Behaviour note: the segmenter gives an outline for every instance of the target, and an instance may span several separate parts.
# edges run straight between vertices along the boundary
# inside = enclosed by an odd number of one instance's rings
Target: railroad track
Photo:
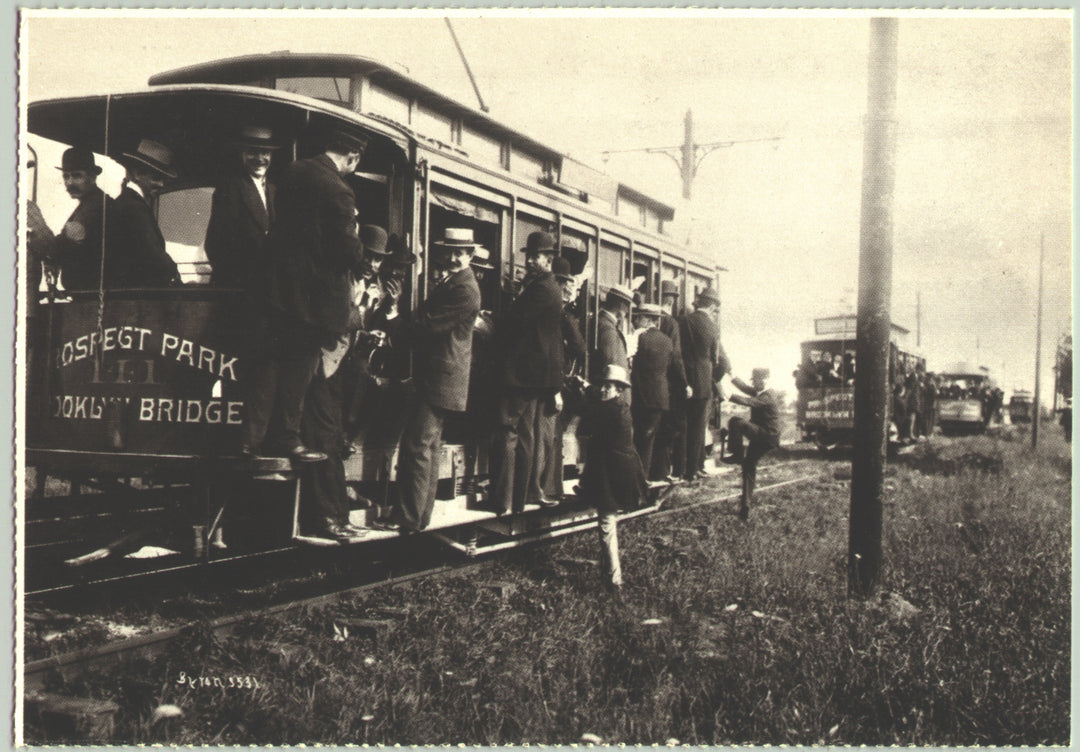
[[[256,617],[279,616],[295,610],[321,606],[348,596],[421,578],[450,573],[464,573],[487,566],[489,558],[477,558],[437,564],[406,572],[389,572],[375,579],[313,596],[285,602],[214,619],[208,623],[199,621],[27,662],[22,667],[22,693],[43,691],[49,676],[56,671],[67,682],[88,670],[121,663],[134,657],[152,657],[164,651],[170,643],[194,628],[208,628],[218,638],[227,637],[237,625]],[[732,502],[738,499],[738,492],[728,492],[706,499],[658,510],[640,519],[663,519],[673,517],[699,507]],[[815,471],[772,483],[765,483],[756,489],[756,494],[764,494],[782,488],[807,482],[820,476],[820,471]],[[802,464],[807,460],[795,460],[761,467],[761,471],[789,468]]]

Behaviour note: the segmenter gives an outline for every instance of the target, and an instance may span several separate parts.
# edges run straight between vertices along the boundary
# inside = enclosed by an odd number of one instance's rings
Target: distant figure
[[[105,288],[158,288],[182,285],[176,264],[167,253],[165,242],[153,210],[153,202],[167,184],[178,177],[173,165],[173,153],[168,147],[149,139],[142,139],[135,150],[123,153],[119,160],[127,171],[119,196],[109,205],[106,222]]]
[[[768,388],[769,370],[764,368],[755,368],[752,373],[752,385],[748,385],[740,379],[734,378],[731,383],[749,396],[734,393],[729,397],[732,402],[750,407],[750,421],[738,416],[731,417],[728,426],[728,438],[731,455],[723,461],[742,465],[742,492],[740,498],[739,517],[744,520],[748,519],[749,505],[753,497],[757,464],[766,453],[780,445],[780,398],[776,391]],[[748,446],[744,450],[743,437],[748,438]]]
[[[65,188],[71,197],[77,199],[79,203],[64,225],[56,239],[53,250],[55,263],[60,267],[60,281],[65,290],[97,290],[100,284],[102,256],[104,211],[107,204],[111,207],[113,201],[97,186],[96,181],[102,170],[95,162],[93,153],[87,149],[73,147],[62,153],[61,168]]]
[[[628,370],[629,364],[626,338],[624,334],[633,298],[629,290],[622,287],[612,287],[606,293],[597,321],[597,337],[594,350],[590,362],[590,381],[595,384],[599,384],[608,365],[615,365]]]
[[[1071,398],[1066,398],[1064,407],[1061,411],[1059,422],[1063,429],[1066,442],[1071,443],[1072,415],[1071,402]]]
[[[936,425],[936,419],[938,392],[937,379],[935,374],[931,373],[924,373],[921,386],[923,395],[923,419],[922,434],[928,438],[932,436]]]
[[[636,509],[647,496],[647,487],[642,467],[633,443],[630,409],[619,397],[621,391],[630,387],[625,369],[615,364],[607,367],[601,377],[599,400],[586,409],[581,434],[588,437],[587,454],[580,485],[580,496],[585,503],[597,509],[605,584],[617,592],[623,583],[618,550],[617,527],[618,512],[622,509]]]

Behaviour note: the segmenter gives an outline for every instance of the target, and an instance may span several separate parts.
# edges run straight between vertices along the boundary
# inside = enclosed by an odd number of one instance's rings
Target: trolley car
[[[1033,400],[1032,393],[1027,390],[1015,390],[1010,398],[1008,407],[1009,419],[1012,424],[1022,424],[1031,422],[1033,414]]]
[[[801,343],[801,360],[795,374],[798,397],[796,407],[797,424],[802,433],[803,441],[812,442],[824,449],[850,445],[854,427],[854,390],[856,362],[856,317],[848,315],[814,319],[815,336]],[[906,374],[925,369],[925,359],[905,346],[904,341],[910,330],[892,323],[890,339],[890,388]],[[895,426],[889,436],[896,436]]]
[[[997,388],[988,368],[961,362],[954,364],[940,373],[937,419],[943,433],[950,434],[983,433],[994,416],[995,410],[992,399]]]
[[[71,497],[87,486],[107,494],[81,496],[127,510],[130,500],[154,495],[165,499],[166,522],[149,526],[128,519],[120,532],[140,542],[165,537],[164,548],[205,560],[306,540],[298,520],[298,481],[285,460],[267,460],[262,469],[280,481],[238,480],[236,471],[243,410],[237,362],[244,336],[240,291],[208,287],[209,267],[203,247],[212,198],[230,135],[249,122],[271,127],[283,147],[274,152],[270,178],[291,160],[315,154],[314,135],[332,128],[354,131],[370,143],[356,172],[348,178],[357,197],[358,221],[382,225],[420,259],[405,282],[400,311],[405,317],[424,299],[429,282],[426,249],[448,227],[471,227],[495,268],[480,278],[483,306],[496,323],[524,269],[518,249],[532,230],[552,231],[581,284],[576,311],[591,326],[606,288],[636,281],[643,301],[658,301],[661,279],[678,281],[685,301],[718,282],[715,261],[695,255],[667,233],[674,209],[388,67],[357,56],[277,53],[220,60],[154,75],[145,90],[29,103],[27,129],[32,138],[88,147],[101,158],[117,157],[146,137],[164,143],[175,152],[179,176],[154,203],[168,252],[180,266],[185,286],[167,289],[23,290],[26,331],[26,464],[37,469],[36,491],[28,507],[28,544],[59,560],[82,562],[80,551],[122,552],[104,532],[73,522],[58,534],[34,534],[35,522],[72,516]],[[569,503],[552,511],[531,509],[509,521],[476,508],[475,488],[486,472],[490,432],[480,400],[492,400],[495,384],[474,383],[468,412],[447,423],[433,528],[442,528],[442,539],[465,551],[510,544],[524,536],[568,532],[596,517]],[[392,486],[404,391],[387,389],[356,454],[346,460],[347,480],[358,497],[385,501]],[[206,545],[213,532],[236,516],[265,526],[266,537],[233,536],[222,550]],[[568,432],[564,446],[571,477],[577,444]],[[62,479],[69,496],[46,491],[49,479]],[[363,525],[371,511],[356,507],[351,514]],[[374,531],[367,541],[394,534]]]

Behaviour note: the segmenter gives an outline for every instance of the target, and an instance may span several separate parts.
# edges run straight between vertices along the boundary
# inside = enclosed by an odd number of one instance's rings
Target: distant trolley
[[[801,343],[800,362],[795,374],[797,390],[796,417],[804,441],[816,443],[821,449],[851,444],[854,426],[854,391],[856,363],[856,317],[848,315],[814,319],[815,336]],[[909,349],[904,343],[909,330],[893,322],[890,335],[890,390],[900,377],[916,370],[925,370],[925,358]],[[889,435],[895,436],[895,429]]]
[[[984,432],[1000,408],[1000,404],[995,404],[995,400],[1000,392],[990,374],[989,368],[960,361],[940,372],[937,405],[937,420],[942,432],[948,434],[967,434]]]

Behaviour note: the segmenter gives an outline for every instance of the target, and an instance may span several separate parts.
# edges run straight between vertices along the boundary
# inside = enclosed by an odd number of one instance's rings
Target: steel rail
[[[23,676],[23,693],[44,689],[49,672],[56,671],[67,677],[77,675],[88,668],[115,663],[137,655],[147,657],[159,654],[169,643],[188,631],[199,626],[202,622],[191,622],[184,625],[29,662],[21,667]],[[207,624],[216,637],[228,636],[234,627],[246,620],[286,613],[293,610],[325,605],[346,596],[431,576],[455,572],[465,572],[487,566],[487,558],[478,557],[439,565],[412,572],[390,576],[311,597],[282,603],[212,620]],[[695,508],[730,501],[738,497],[737,493],[636,516],[637,519],[653,519],[671,516]],[[800,477],[762,486],[756,490],[761,493],[819,478],[820,473],[811,473]],[[766,466],[772,468],[785,467],[802,461]],[[520,541],[521,545],[537,542],[542,539]]]

